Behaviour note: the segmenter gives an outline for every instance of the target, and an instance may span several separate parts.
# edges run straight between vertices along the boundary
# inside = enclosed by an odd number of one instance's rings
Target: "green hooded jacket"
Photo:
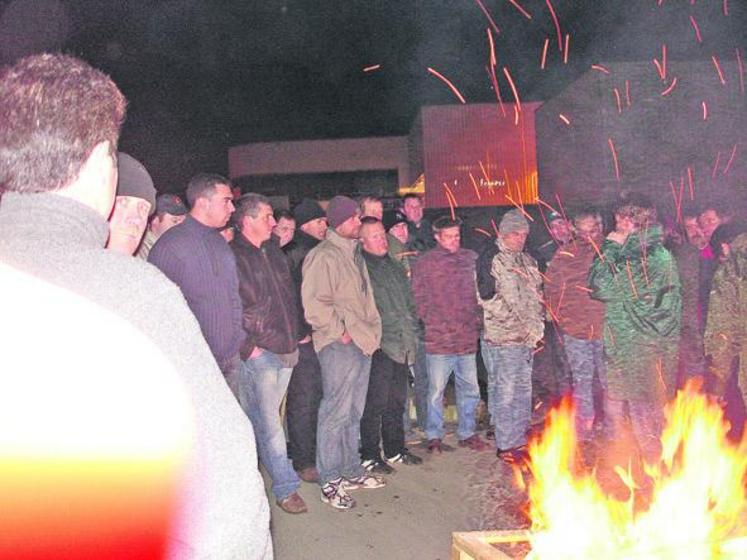
[[[664,235],[659,225],[629,235],[623,245],[607,239],[601,247],[602,258],[596,257],[589,272],[589,285],[593,297],[606,303],[604,337],[609,397],[613,399],[649,402],[663,402],[674,395],[678,347],[681,319],[681,303],[680,282],[675,260],[662,243]]]
[[[741,234],[730,245],[731,252],[728,260],[719,267],[714,277],[710,297],[705,336],[705,353],[711,357],[711,369],[718,381],[717,394],[723,394],[724,385],[729,376],[734,358],[739,356],[739,385],[743,395],[747,396],[747,234]]]

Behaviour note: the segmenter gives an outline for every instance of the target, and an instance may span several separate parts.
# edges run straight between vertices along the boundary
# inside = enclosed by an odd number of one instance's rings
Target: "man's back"
[[[80,294],[130,322],[154,342],[174,365],[192,399],[196,430],[194,455],[185,475],[185,483],[175,533],[174,556],[198,558],[266,558],[272,556],[268,530],[269,516],[263,485],[256,467],[256,454],[252,428],[225,384],[195,321],[178,290],[153,267],[137,259],[105,251],[103,245],[109,230],[104,219],[84,205],[54,194],[20,195],[7,192],[0,208],[0,258],[2,262]],[[116,380],[112,380],[112,394],[116,394]],[[136,402],[132,413],[137,414]]]

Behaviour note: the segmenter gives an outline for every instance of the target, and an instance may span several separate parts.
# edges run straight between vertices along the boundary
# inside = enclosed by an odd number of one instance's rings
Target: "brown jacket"
[[[344,332],[348,333],[356,345],[367,355],[371,355],[379,348],[381,339],[381,320],[375,304],[371,282],[357,241],[343,238],[330,227],[325,239],[309,252],[303,262],[302,271],[302,300],[306,319],[311,326],[314,345],[316,352],[341,338]]]
[[[570,243],[559,249],[550,262],[546,271],[545,296],[549,309],[548,314],[559,326],[564,333],[576,338],[587,340],[598,340],[602,338],[604,321],[605,306],[603,302],[590,297],[591,291],[588,287],[587,280],[590,268],[596,254],[594,247],[578,238],[574,243]]]

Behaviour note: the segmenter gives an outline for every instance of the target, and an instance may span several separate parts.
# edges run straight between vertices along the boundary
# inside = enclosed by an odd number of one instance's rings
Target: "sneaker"
[[[347,510],[355,507],[355,501],[345,490],[342,485],[343,479],[342,478],[328,482],[321,487],[321,501],[331,506],[336,509]]]
[[[319,483],[319,474],[317,468],[312,466],[313,467],[307,467],[298,471],[297,472],[299,478],[305,482],[314,483]]]
[[[392,474],[394,471],[394,469],[380,458],[364,460],[361,464],[364,469],[369,472],[380,474]]]
[[[358,477],[350,479],[343,478],[340,486],[344,491],[348,491],[360,489],[376,489],[384,487],[386,484],[385,480],[381,477],[367,474],[364,474]]]
[[[486,443],[480,438],[478,434],[473,434],[473,435],[463,440],[459,440],[459,447],[466,447],[474,451],[483,451],[486,447]]]
[[[307,507],[304,500],[297,492],[293,492],[293,493],[281,500],[277,500],[277,505],[284,511],[291,514],[299,514],[307,512]]]
[[[400,463],[406,465],[417,465],[422,464],[423,460],[422,458],[418,456],[413,454],[406,448],[404,448],[403,451],[395,455],[396,456],[386,458],[387,463]]]

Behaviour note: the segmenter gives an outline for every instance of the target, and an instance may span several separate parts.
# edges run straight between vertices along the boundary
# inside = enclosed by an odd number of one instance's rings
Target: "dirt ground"
[[[463,531],[524,528],[528,524],[520,512],[523,498],[515,483],[513,471],[496,458],[493,446],[481,452],[458,448],[455,436],[449,433],[444,441],[456,447],[455,451],[431,456],[419,445],[409,444],[410,450],[424,458],[421,466],[399,466],[394,474],[387,476],[387,486],[383,489],[353,491],[358,506],[349,511],[337,511],[320,501],[319,485],[303,483],[299,491],[308,504],[309,512],[301,515],[289,515],[280,510],[271,499],[272,517],[271,525],[276,559],[281,560],[309,560],[354,558],[360,560],[449,560],[452,532]]]

